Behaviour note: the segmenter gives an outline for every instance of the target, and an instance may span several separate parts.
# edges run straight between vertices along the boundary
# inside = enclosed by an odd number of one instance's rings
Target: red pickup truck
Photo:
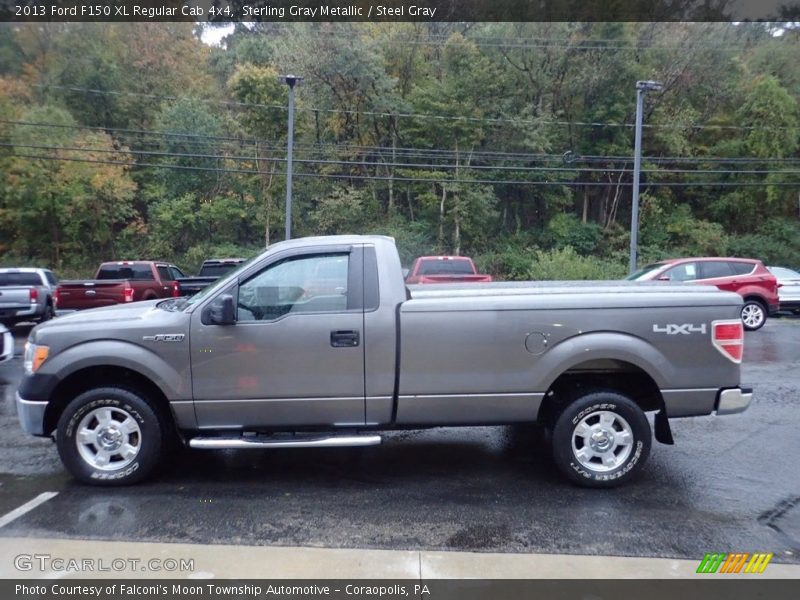
[[[176,266],[168,263],[148,261],[119,261],[100,264],[94,280],[73,280],[61,281],[56,290],[55,299],[57,311],[95,308],[123,303],[169,297],[177,294],[177,279],[185,276]]]
[[[479,274],[471,258],[459,256],[425,256],[417,258],[413,263],[406,277],[406,284],[453,283],[463,283],[492,282],[492,276],[487,274]]]

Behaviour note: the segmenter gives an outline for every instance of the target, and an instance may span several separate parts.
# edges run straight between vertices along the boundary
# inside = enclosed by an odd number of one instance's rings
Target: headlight
[[[24,370],[26,374],[31,374],[35,373],[48,357],[49,353],[49,346],[37,345],[30,342],[27,342],[25,346],[24,359]]]

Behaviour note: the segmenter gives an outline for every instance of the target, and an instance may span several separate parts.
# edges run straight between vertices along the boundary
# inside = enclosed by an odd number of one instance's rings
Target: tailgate
[[[31,287],[24,286],[20,287],[12,287],[0,287],[0,310],[7,309],[29,308],[31,304],[30,297],[30,291]]]
[[[180,278],[176,280],[178,284],[179,291],[182,295],[193,294],[198,292],[218,280],[218,277],[208,276],[210,277],[198,277]]]
[[[124,289],[126,285],[126,280],[92,280],[90,281],[62,282],[57,288],[58,301],[57,306],[58,310],[71,309],[86,309],[114,305],[124,302]]]
[[[469,275],[466,274],[462,275],[454,274],[450,275],[443,274],[439,275],[424,275],[420,277],[420,283],[468,283],[491,282],[492,280],[491,276],[479,274]]]

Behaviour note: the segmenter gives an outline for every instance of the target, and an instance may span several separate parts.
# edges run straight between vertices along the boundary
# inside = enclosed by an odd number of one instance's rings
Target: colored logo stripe
[[[727,557],[727,554],[721,553],[706,553],[696,572],[699,573],[716,573],[723,560]]]
[[[732,574],[737,574],[741,572],[754,574],[763,572],[773,557],[773,553],[756,553],[752,554],[746,553],[706,553],[695,572],[707,574],[711,573]]]
[[[773,556],[773,552],[768,554],[763,553],[754,554],[744,571],[746,573],[762,573],[766,568]]]

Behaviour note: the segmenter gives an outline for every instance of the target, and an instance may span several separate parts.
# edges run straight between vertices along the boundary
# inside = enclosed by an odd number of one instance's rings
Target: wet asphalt
[[[705,552],[775,552],[775,562],[800,564],[800,317],[771,319],[762,330],[747,334],[742,383],[753,386],[756,395],[750,409],[743,415],[672,420],[676,446],[655,445],[642,477],[628,486],[611,490],[586,490],[564,482],[552,464],[537,428],[530,426],[441,429],[388,433],[382,446],[368,448],[219,451],[181,450],[170,456],[156,478],[132,488],[100,489],[77,484],[62,470],[53,442],[24,435],[18,426],[13,399],[22,368],[20,356],[0,367],[0,516],[47,490],[59,495],[0,529],[0,536],[331,547],[591,554],[701,559]],[[19,351],[28,330],[22,326],[15,333]]]

